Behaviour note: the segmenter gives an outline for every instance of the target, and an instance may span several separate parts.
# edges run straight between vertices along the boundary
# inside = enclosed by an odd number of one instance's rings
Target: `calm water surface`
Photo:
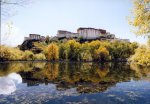
[[[0,104],[41,104],[150,104],[150,69],[146,68],[139,68],[134,65],[130,65],[126,63],[55,63],[33,62],[17,62],[15,63],[0,63]]]

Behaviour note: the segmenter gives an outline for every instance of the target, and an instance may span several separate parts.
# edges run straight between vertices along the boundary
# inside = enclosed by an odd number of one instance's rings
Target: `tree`
[[[83,43],[81,45],[81,50],[80,54],[81,52],[81,57],[83,61],[91,61],[92,59],[90,51],[89,43],[87,42]]]
[[[100,61],[104,61],[108,59],[109,57],[109,52],[106,48],[101,46],[102,47],[99,47],[96,51],[95,49],[95,54],[97,57],[95,58],[99,61],[100,59]]]
[[[137,50],[136,48],[136,52],[130,59],[130,61],[133,63],[135,63],[140,66],[145,66],[143,67],[147,66],[145,67],[150,67],[150,48],[147,48],[146,46],[143,46],[139,47]]]
[[[48,45],[47,54],[47,59],[51,61],[58,60],[59,58],[59,47],[54,43],[50,43],[52,44]]]
[[[64,60],[66,60],[68,58],[67,49],[67,48],[66,44],[63,44],[63,43],[59,45],[59,59]]]
[[[71,60],[76,61],[81,59],[80,49],[81,45],[80,43],[75,41],[76,40],[69,40],[68,42],[67,40],[66,46],[67,44],[67,49],[68,59]]]
[[[46,36],[45,41],[46,44],[49,44],[50,42],[50,37],[48,36]]]
[[[148,44],[150,47],[150,0],[134,0],[133,16],[133,18],[130,22],[130,24],[136,28],[137,29],[133,31],[138,35],[147,36],[148,38]],[[139,47],[136,51],[134,55],[130,58],[131,62],[133,62],[139,65],[144,66],[150,66],[150,52],[149,47],[144,46],[146,47],[142,48],[144,47]]]
[[[133,18],[134,19],[130,20],[130,24],[136,28],[137,29],[133,31],[138,35],[145,35],[145,36],[149,35],[150,31],[150,0],[133,0],[134,2],[133,14]]]
[[[94,41],[93,41],[89,43],[90,51],[90,52],[92,59],[93,60],[97,59],[97,55],[95,53],[96,50],[100,47],[102,42],[101,42],[98,40]]]
[[[112,43],[111,44],[109,48],[109,51],[112,59],[116,60],[117,59],[125,59],[130,57],[130,55],[134,54],[134,50],[138,47],[138,44],[137,43],[133,43],[123,42],[115,41]]]

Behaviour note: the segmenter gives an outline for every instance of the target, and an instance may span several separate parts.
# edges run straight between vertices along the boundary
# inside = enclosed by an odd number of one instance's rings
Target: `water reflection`
[[[0,95],[8,95],[15,91],[16,89],[16,85],[22,83],[22,79],[20,75],[15,73],[12,73],[8,75],[3,77],[0,77]]]
[[[148,101],[150,94],[148,93],[150,90],[150,70],[147,68],[140,68],[135,65],[130,65],[126,63],[62,63],[64,62],[59,63],[55,63],[33,62],[27,62],[21,63],[4,63],[0,64],[0,103],[4,103],[3,104],[12,102],[17,103],[21,103],[21,102],[30,104],[35,103],[47,103],[58,104],[74,103],[89,103],[99,104],[99,102],[106,104],[110,104],[110,103],[114,104],[126,102],[128,104],[128,102],[141,104],[142,103],[139,99],[143,101],[148,104],[149,100]],[[2,96],[6,94],[8,96]]]
[[[77,88],[78,93],[91,93],[104,91],[111,87],[116,85],[116,83],[130,81],[131,79],[138,80],[142,78],[150,73],[150,71],[146,69],[144,69],[141,71],[134,66],[134,67],[125,63],[79,63],[57,63],[31,62],[29,63],[6,63],[0,64],[0,66],[2,66],[0,70],[0,75],[3,76],[13,72],[19,73],[23,79],[23,83],[27,83],[27,86],[36,86],[43,83],[46,85],[49,83],[53,83],[57,84],[57,89],[60,90],[65,90],[71,88]],[[9,76],[10,79],[10,75],[7,76],[5,77],[1,77],[1,79],[6,79],[7,82],[8,80],[8,76]]]

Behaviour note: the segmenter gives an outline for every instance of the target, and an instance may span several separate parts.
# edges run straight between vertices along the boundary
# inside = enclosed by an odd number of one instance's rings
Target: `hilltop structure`
[[[106,30],[93,28],[85,28],[81,27],[77,29],[77,33],[75,33],[68,31],[62,30],[58,30],[56,37],[59,39],[62,39],[67,38],[65,39],[72,38],[76,39],[79,38],[77,39],[81,38],[85,40],[97,40],[95,39],[102,40],[106,40],[113,41],[115,40],[129,42],[129,40],[127,39],[119,39],[115,37],[115,35],[108,32]]]
[[[75,33],[63,30],[58,30],[57,32],[57,36],[55,37],[62,38],[77,38],[78,37],[78,33]]]
[[[34,46],[34,42],[41,42],[45,41],[45,37],[38,34],[29,34],[29,37],[24,37],[24,42],[19,46],[20,48],[20,50],[31,50],[31,49],[37,53],[39,53],[43,50],[37,48],[37,47]]]
[[[129,39],[120,39],[115,37],[115,35],[108,32],[106,30],[93,28],[87,28],[81,27],[79,28],[78,28],[76,33],[64,30],[58,30],[56,36],[52,37],[48,37],[50,38],[48,40],[52,41],[56,41],[60,40],[65,41],[70,39],[74,39],[81,42],[96,40],[107,40],[111,42],[116,41],[130,42],[129,41]],[[24,41],[20,47],[21,50],[33,49],[34,45],[33,43],[36,42],[42,42],[48,39],[46,38],[45,37],[38,34],[29,34],[29,37],[24,37]]]
[[[82,39],[86,41],[91,40],[91,41],[94,40],[104,40],[113,41],[117,41],[115,40],[120,41],[129,42],[129,39],[120,39],[115,37],[115,34],[110,34],[112,33],[105,31],[107,30],[102,29],[90,28],[91,27],[87,28],[82,27],[78,28],[76,33],[64,30],[58,30],[56,36],[48,38],[51,40],[57,40],[68,39],[66,40],[70,39],[74,39],[79,40],[77,39]],[[30,40],[43,41],[46,39],[44,36],[40,36],[39,34],[29,34],[29,37],[24,37],[24,41]]]
[[[45,37],[43,36],[38,35],[40,34],[29,34],[29,37],[24,37],[24,41],[29,40],[35,40],[44,41],[45,39]]]

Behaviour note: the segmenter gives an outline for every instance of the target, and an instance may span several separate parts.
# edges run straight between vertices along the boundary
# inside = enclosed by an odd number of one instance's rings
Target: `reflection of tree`
[[[23,82],[28,84],[29,85],[36,85],[40,83],[45,83],[52,82],[57,83],[57,89],[65,89],[69,88],[76,87],[79,92],[88,92],[86,93],[103,91],[119,82],[130,81],[132,77],[133,78],[138,80],[140,78],[146,75],[150,72],[148,69],[143,69],[141,70],[136,67],[131,67],[125,63],[114,63],[110,64],[104,63],[98,64],[100,63],[54,63],[30,62],[27,62],[23,63],[14,63],[0,64],[0,76],[3,76],[13,72],[17,72],[22,76],[23,80]]]
[[[107,81],[111,81],[114,82],[112,81],[116,82],[129,81],[131,80],[131,78],[135,77],[135,72],[129,68],[131,67],[125,63],[113,63],[110,68],[110,71],[107,76],[105,80]]]
[[[109,71],[109,67],[103,67],[101,68],[97,68],[96,71],[98,74],[100,78],[104,78],[107,74]]]
[[[18,72],[22,70],[23,70],[24,66],[23,64],[19,63],[1,63],[0,66],[0,76],[4,76],[14,72]]]
[[[150,68],[146,67],[141,67],[135,64],[130,64],[130,68],[135,71],[136,78],[139,78],[148,77],[146,76],[150,74],[150,69],[149,71]],[[149,78],[149,80],[150,80],[150,79]]]
[[[45,71],[45,78],[47,78],[49,80],[53,80],[57,78],[59,73],[59,69],[57,68],[59,68],[59,64],[57,63],[48,63],[47,65],[47,69],[45,69],[44,73]]]

